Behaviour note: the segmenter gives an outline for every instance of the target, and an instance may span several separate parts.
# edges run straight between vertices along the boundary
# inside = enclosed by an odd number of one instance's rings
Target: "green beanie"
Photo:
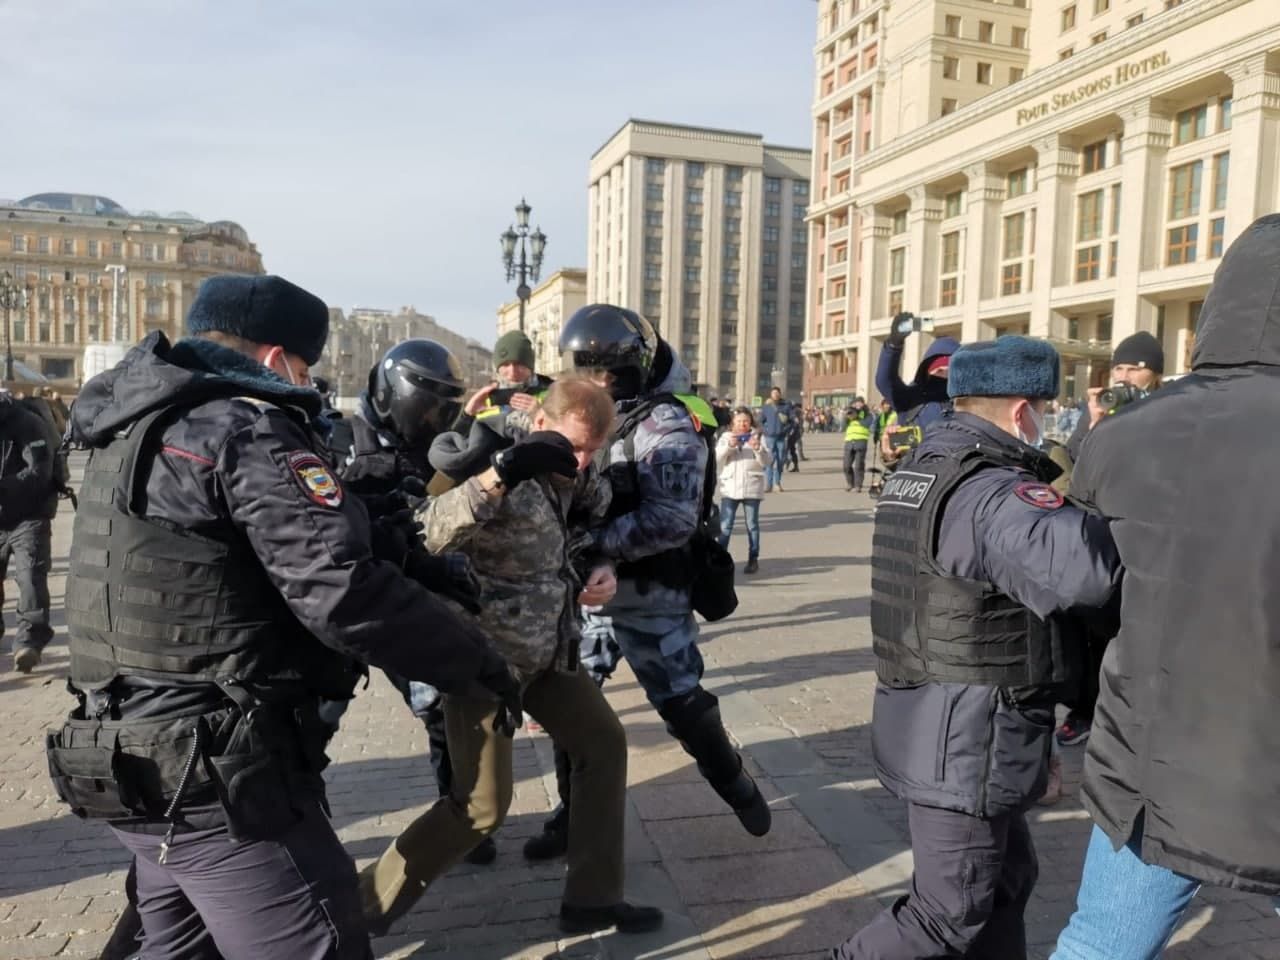
[[[493,363],[495,370],[508,363],[518,363],[532,370],[535,366],[535,357],[533,345],[525,334],[517,330],[512,330],[498,338],[493,353]]]

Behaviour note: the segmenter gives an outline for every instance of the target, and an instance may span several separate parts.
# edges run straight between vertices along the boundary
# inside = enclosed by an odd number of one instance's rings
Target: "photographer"
[[[959,347],[958,341],[950,337],[939,337],[928,347],[918,366],[911,384],[901,379],[902,354],[907,337],[914,331],[927,331],[932,328],[932,322],[908,313],[899,313],[894,319],[879,360],[875,380],[876,388],[890,403],[898,415],[897,420],[902,427],[916,426],[922,431],[951,407],[947,392],[947,379],[950,357]]]
[[[749,574],[757,572],[760,540],[759,525],[759,510],[765,487],[765,471],[772,461],[772,454],[765,445],[750,408],[740,407],[734,413],[730,429],[721,435],[716,447],[716,460],[719,471],[720,511],[721,526],[720,545],[726,548],[734,528],[738,507],[743,509],[749,547],[748,560],[743,572]]]
[[[853,402],[848,412],[844,434],[843,468],[846,484],[846,491],[862,492],[865,473],[866,459],[869,442],[878,428],[876,416],[868,407],[864,399],[858,396]]]

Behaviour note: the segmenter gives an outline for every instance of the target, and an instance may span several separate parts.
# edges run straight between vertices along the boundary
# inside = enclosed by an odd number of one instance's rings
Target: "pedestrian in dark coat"
[[[1230,248],[1218,270],[1200,318],[1191,374],[1095,426],[1073,475],[1072,492],[1108,517],[1125,570],[1120,631],[1106,653],[1080,796],[1095,822],[1075,915],[1059,941],[1057,960],[1102,956],[1124,960],[1157,956],[1202,882],[1273,895],[1280,894],[1280,728],[1275,721],[1280,679],[1280,556],[1280,503],[1274,492],[1280,452],[1271,435],[1280,384],[1280,215],[1257,220]]]

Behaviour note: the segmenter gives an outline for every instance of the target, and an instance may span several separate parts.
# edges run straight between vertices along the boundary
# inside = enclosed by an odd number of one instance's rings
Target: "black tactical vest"
[[[967,478],[983,468],[1012,465],[992,449],[959,450],[955,456],[921,465],[917,458],[891,475],[878,502],[873,536],[871,624],[878,679],[891,687],[905,687],[929,681],[998,686],[1016,691],[1019,701],[1077,681],[1077,666],[1055,620],[1042,620],[989,583],[943,574],[934,558],[942,510],[954,490]]]
[[[73,528],[73,545],[66,597],[72,683],[81,690],[100,689],[119,675],[179,681],[236,680],[257,685],[294,682],[307,693],[336,698],[350,697],[354,681],[350,661],[316,642],[291,613],[245,540],[229,527],[225,539],[179,529],[142,515],[138,505],[145,489],[145,470],[162,428],[172,419],[172,408],[148,415],[89,458]]]

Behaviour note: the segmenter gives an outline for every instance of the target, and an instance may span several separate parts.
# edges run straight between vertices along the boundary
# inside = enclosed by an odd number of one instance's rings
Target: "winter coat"
[[[56,514],[57,496],[53,480],[53,463],[56,452],[50,432],[41,417],[11,395],[3,392],[0,396],[0,529],[10,530],[26,520],[51,519]]]
[[[918,366],[912,382],[908,384],[901,379],[902,346],[891,343],[884,344],[878,363],[875,384],[881,395],[889,400],[895,412],[902,414],[920,408],[911,422],[924,429],[950,408],[946,379],[929,376],[928,365],[935,357],[952,355],[959,347],[958,341],[950,337],[938,337],[927,349]]]
[[[731,447],[729,443],[732,434],[726,432],[720,437],[716,447],[716,457],[718,472],[718,489],[721,497],[737,500],[758,500],[763,498],[765,490],[765,469],[773,460],[767,445],[761,440],[758,451],[749,446]]]
[[[1280,570],[1280,500],[1275,495],[1280,451],[1271,434],[1280,396],[1280,215],[1257,220],[1231,247],[1219,267],[1201,314],[1190,374],[1095,426],[1073,475],[1072,492],[1109,518],[1125,572],[1119,633],[1105,653],[1081,796],[1095,821],[1118,848],[1142,822],[1141,859],[1210,883],[1274,895],[1280,892],[1280,728],[1275,715],[1280,689]]]

